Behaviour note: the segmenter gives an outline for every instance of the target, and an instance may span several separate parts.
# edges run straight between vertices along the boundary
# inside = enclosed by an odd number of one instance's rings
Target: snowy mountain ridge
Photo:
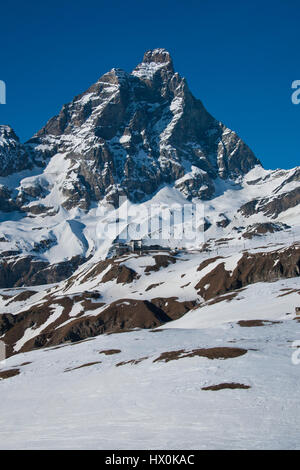
[[[250,233],[280,230],[297,225],[300,196],[299,169],[270,171],[263,169],[259,161],[237,135],[211,116],[200,101],[193,97],[184,78],[175,72],[170,54],[164,48],[145,52],[143,60],[131,74],[116,68],[105,74],[91,87],[68,104],[25,144],[21,144],[11,128],[0,125],[0,206],[1,212],[0,249],[6,262],[6,271],[0,280],[0,287],[12,287],[16,283],[35,284],[63,280],[91,255],[103,260],[110,249],[110,243],[100,237],[103,208],[111,207],[110,220],[118,220],[119,197],[127,198],[132,208],[143,208],[153,203],[162,206],[192,204],[204,206],[205,239],[232,238],[239,240]],[[166,246],[192,247],[193,243],[175,242],[167,238],[159,242]],[[149,232],[143,230],[140,236],[148,244]],[[129,223],[139,226],[142,221],[137,217]]]

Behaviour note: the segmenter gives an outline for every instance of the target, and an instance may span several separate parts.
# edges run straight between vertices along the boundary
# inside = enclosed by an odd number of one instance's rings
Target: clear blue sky
[[[171,52],[176,70],[187,79],[193,94],[202,100],[210,113],[236,131],[250,146],[266,168],[289,167],[299,165],[300,106],[291,103],[291,82],[300,78],[299,46],[300,42],[300,0],[226,0],[147,0],[82,1],[54,0],[50,1],[1,2],[0,42],[1,46],[0,77],[7,85],[7,105],[0,105],[0,124],[10,124],[23,141],[31,137],[49,118],[58,113],[62,105],[87,88],[112,67],[120,67],[130,72],[142,58],[144,51],[157,47],[165,47]]]

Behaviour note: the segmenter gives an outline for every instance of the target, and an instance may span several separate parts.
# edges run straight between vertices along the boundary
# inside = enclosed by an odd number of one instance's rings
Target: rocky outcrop
[[[259,236],[264,235],[270,233],[275,233],[292,228],[286,224],[278,223],[277,224],[270,222],[266,222],[264,223],[257,223],[247,227],[246,231],[242,234],[243,238],[247,239],[251,239],[255,236]]]
[[[49,297],[47,301],[35,305],[17,315],[5,314],[0,315],[0,332],[7,347],[8,356],[14,354],[16,345],[23,337],[27,328],[37,329],[37,334],[20,346],[17,350],[23,352],[38,348],[62,344],[66,342],[74,342],[105,333],[127,331],[136,328],[155,328],[172,319],[152,302],[141,300],[121,299],[108,305],[100,314],[88,316],[83,314],[90,310],[94,310],[102,306],[101,299],[92,301],[89,293],[84,293],[75,297],[66,296],[57,298]],[[82,311],[75,319],[68,316],[74,304],[82,302]],[[63,308],[61,315],[47,326],[46,322],[59,306]],[[38,329],[45,323],[45,327],[39,334]]]
[[[158,307],[160,309],[167,314],[170,319],[175,320],[179,318],[189,311],[193,309],[197,306],[197,301],[180,301],[175,296],[170,298],[157,298],[151,299],[151,303]]]
[[[16,135],[11,127],[4,125],[0,125],[0,176],[3,177],[7,176],[13,173],[21,171],[27,169],[32,169],[33,163],[30,156],[28,151],[24,145],[20,143],[19,139]]]
[[[86,260],[80,256],[73,257],[69,260],[54,264],[41,260],[32,256],[19,256],[18,254],[12,253],[0,259],[0,288],[41,285],[59,282],[71,276],[76,269]]]
[[[128,266],[117,264],[113,264],[109,271],[103,276],[101,282],[104,283],[108,282],[115,279],[117,284],[121,283],[124,284],[131,283],[131,282],[139,277],[136,272],[132,269],[127,267]]]
[[[218,219],[216,222],[217,227],[226,228],[230,223],[231,222],[229,218],[223,213],[220,213]]]
[[[275,219],[283,212],[300,204],[300,187],[298,187],[291,190],[292,191],[285,192],[277,196],[267,198],[257,199],[252,200],[244,204],[239,210],[244,216],[249,217],[255,214],[262,213],[270,218]]]
[[[165,268],[172,264],[176,263],[176,258],[166,254],[159,254],[153,256],[154,260],[155,261],[153,265],[150,265],[145,268],[145,273],[149,273],[153,271],[158,271],[162,268]]]
[[[233,271],[226,270],[225,263],[220,259],[218,264],[195,285],[195,288],[205,301],[209,300],[219,295],[236,290],[253,283],[260,282],[268,282],[280,279],[296,277],[300,276],[300,245],[294,245],[289,248],[281,250],[253,253],[244,252]],[[205,269],[206,265],[202,265],[199,270]],[[215,257],[212,262],[213,263],[219,259]]]
[[[18,206],[12,197],[12,193],[6,186],[2,185],[0,185],[0,205],[1,211],[6,212],[10,212],[15,211],[19,209]]]

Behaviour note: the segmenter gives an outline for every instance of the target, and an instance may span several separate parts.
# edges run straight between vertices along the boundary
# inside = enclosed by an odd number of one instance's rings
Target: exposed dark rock
[[[0,185],[0,210],[4,212],[10,212],[18,210],[19,208],[16,203],[12,198],[12,194],[10,190],[5,186]]]
[[[282,323],[278,321],[260,320],[241,320],[239,321],[238,322],[239,326],[244,327],[259,327],[268,325],[273,324],[277,324]]]
[[[33,163],[25,146],[20,143],[19,139],[14,132],[13,129],[8,126],[0,125],[0,176],[5,177],[15,172],[18,172],[27,169],[32,169]]]
[[[57,242],[56,238],[51,238],[47,239],[43,239],[39,242],[36,242],[34,243],[33,252],[41,253],[46,251],[53,246],[57,244]]]
[[[37,293],[37,291],[27,290],[25,290],[16,295],[9,299],[12,299],[5,305],[9,305],[14,302],[23,302],[27,300],[31,297]]]
[[[159,282],[161,283],[157,283],[149,285],[145,290],[146,291],[148,291],[161,285],[165,283],[163,282]]]
[[[53,207],[47,207],[42,204],[36,204],[38,205],[34,205],[26,207],[27,206],[22,207],[22,210],[25,212],[32,213],[30,214],[38,215],[49,212],[49,211],[53,210]]]
[[[169,298],[157,298],[151,299],[151,302],[163,311],[173,320],[175,320],[179,318],[197,306],[197,301],[184,301],[182,302],[178,301],[176,297]]]
[[[230,382],[232,383],[222,383],[214,385],[203,387],[202,386],[202,390],[211,391],[216,391],[226,389],[250,389],[251,387],[251,386],[239,383],[234,383]]]
[[[2,380],[10,378],[16,376],[20,374],[20,370],[16,368],[7,370],[3,371],[0,371],[0,380]]]
[[[266,235],[264,234],[270,233],[274,233],[292,228],[286,224],[278,223],[277,224],[270,222],[266,222],[264,223],[257,223],[247,227],[246,231],[242,236],[247,239],[251,239],[255,236]]]
[[[102,278],[101,282],[104,283],[111,281],[116,279],[116,282],[124,284],[125,283],[130,283],[135,279],[139,277],[136,272],[132,269],[129,268],[125,265],[123,265],[113,264],[111,268]]]
[[[219,227],[226,228],[230,223],[230,221],[226,215],[222,213],[223,214],[219,214],[220,219],[218,221],[217,219],[216,225]]]
[[[158,270],[162,267],[165,268],[172,264],[176,263],[176,258],[173,257],[168,255],[154,255],[153,257],[155,261],[155,263],[156,264],[147,266],[144,271],[146,273],[148,273],[152,271],[160,271]]]
[[[9,256],[0,261],[0,288],[17,287],[35,284],[32,281],[36,274],[50,264],[45,261],[40,261],[35,259],[34,257],[28,256],[19,257]]]
[[[75,342],[104,333],[126,331],[136,328],[154,328],[172,320],[164,311],[151,302],[147,301],[127,299],[122,299],[114,302],[109,305],[97,315],[80,317],[87,311],[103,307],[104,303],[91,302],[89,293],[72,297],[67,296],[61,297],[50,297],[42,302],[31,306],[17,315],[4,314],[0,315],[0,333],[7,346],[7,356],[13,355],[15,343],[22,338],[27,328],[35,329],[43,325],[58,306],[63,306],[63,311],[58,318],[44,328],[42,332],[25,343],[19,351],[23,352],[38,348],[57,345],[67,342]],[[79,316],[71,319],[67,324],[60,326],[70,319],[69,314],[74,304],[82,302],[83,311]]]
[[[126,299],[122,299],[111,304],[98,315],[90,317],[85,317],[77,319],[67,325],[50,332],[47,341],[47,345],[53,345],[62,343],[66,341],[76,341],[108,332],[116,332],[124,330],[129,330],[135,328],[153,328],[171,320],[164,313],[150,302],[137,300]]]
[[[157,358],[152,362],[161,362],[159,361],[167,362],[184,358],[197,357],[205,357],[209,359],[230,359],[238,357],[243,355],[247,353],[247,350],[242,348],[220,347],[214,347],[212,348],[201,348],[190,351],[181,350],[164,352]]]
[[[32,256],[13,256],[19,254],[19,252],[9,252],[0,261],[0,288],[4,288],[15,287],[40,285],[58,282],[67,278],[72,275],[79,265],[86,261],[82,256],[75,256],[69,260],[50,265],[49,262],[40,260]]]
[[[265,215],[275,219],[277,218],[279,214],[283,212],[300,204],[300,187],[299,187],[274,197],[258,199],[253,200],[243,205],[239,210],[244,216],[248,217],[255,214],[261,212]]]
[[[225,263],[220,260],[220,263],[201,279],[195,287],[200,295],[206,300],[212,299],[217,296],[257,282],[268,282],[280,279],[295,277],[300,276],[300,246],[294,245],[284,250],[280,250],[271,252],[244,253],[242,257],[238,262],[236,267],[232,272],[225,270]]]
[[[116,364],[116,367],[122,366],[130,364],[131,365],[136,365],[143,361],[148,359],[148,357],[142,357],[142,358],[127,360],[129,361],[123,361],[119,363]]]
[[[21,285],[38,285],[49,284],[62,281],[70,277],[77,268],[87,260],[83,256],[77,255],[68,260],[58,263],[50,265],[49,263],[42,269],[36,272],[32,275],[31,280]]]
[[[17,317],[13,315],[8,313],[9,314],[0,314],[0,333],[1,337],[3,335],[13,327],[16,322]]]
[[[99,354],[112,355],[118,354],[121,353],[121,350],[117,349],[108,349],[110,350],[105,350],[99,351]]]
[[[101,361],[95,361],[93,362],[92,362],[84,364],[81,365],[73,368],[69,368],[64,371],[66,372],[76,370],[87,367],[92,367],[90,366],[96,365],[101,363]]]

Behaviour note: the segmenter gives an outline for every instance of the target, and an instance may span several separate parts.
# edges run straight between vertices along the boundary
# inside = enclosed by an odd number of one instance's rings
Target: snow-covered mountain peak
[[[19,141],[19,140],[14,131],[9,125],[0,125],[0,145],[2,145],[5,138],[6,139],[13,139],[17,141]]]
[[[60,154],[70,162],[65,177],[66,182],[58,187],[65,208],[75,208],[79,203],[81,208],[88,209],[93,201],[97,202],[105,198],[117,206],[120,195],[125,195],[131,200],[137,202],[150,198],[163,184],[173,184],[188,198],[197,197],[208,200],[215,192],[214,180],[219,176],[224,179],[239,177],[259,163],[251,151],[237,136],[209,114],[199,100],[195,99],[189,90],[186,81],[174,72],[170,54],[163,48],[146,52],[142,63],[130,74],[118,68],[113,69],[105,74],[85,92],[75,97],[73,101],[63,106],[59,115],[54,117],[29,142],[37,158],[45,160]],[[199,168],[200,172],[190,172],[192,166]],[[188,172],[191,177],[182,180]]]
[[[32,160],[25,148],[20,142],[19,139],[12,128],[7,125],[0,125],[0,177],[5,177],[15,172],[23,170],[32,168]]]
[[[105,82],[118,84],[120,83],[124,83],[124,81],[128,80],[129,75],[127,72],[120,68],[112,68],[109,72],[105,73],[102,77],[101,76],[97,83],[101,83],[100,84]]]
[[[158,48],[146,51],[143,58],[143,62],[146,63],[156,62],[157,63],[172,63],[172,60],[170,54],[166,49],[162,48]]]
[[[173,63],[169,52],[165,49],[153,49],[145,52],[142,63],[137,66],[131,74],[143,80],[152,80],[157,72],[160,71],[168,72],[170,77],[174,72]]]

